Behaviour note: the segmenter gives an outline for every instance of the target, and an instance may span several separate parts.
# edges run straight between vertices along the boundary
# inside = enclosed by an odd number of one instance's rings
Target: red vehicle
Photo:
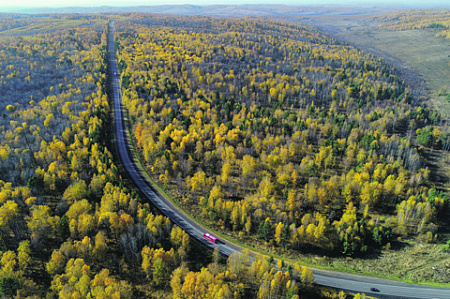
[[[211,235],[210,234],[205,232],[203,235],[203,237],[212,242],[215,243],[217,242],[217,238]]]

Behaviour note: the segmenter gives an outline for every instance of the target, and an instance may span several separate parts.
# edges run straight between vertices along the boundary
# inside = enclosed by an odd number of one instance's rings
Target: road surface
[[[236,252],[241,252],[243,248],[225,240],[221,240],[216,244],[209,241],[203,238],[203,233],[208,232],[213,235],[214,234],[194,221],[169,201],[162,196],[153,188],[140,168],[135,162],[128,141],[127,133],[123,111],[121,94],[120,89],[120,78],[115,55],[113,26],[111,23],[110,28],[109,50],[110,54],[109,61],[110,62],[114,101],[116,144],[123,167],[128,173],[131,179],[140,190],[164,215],[168,217],[177,225],[184,230],[192,237],[211,249],[218,248],[223,255],[228,256]],[[450,289],[444,288],[421,286],[383,279],[332,271],[313,269],[314,277],[314,282],[320,285],[341,289],[357,293],[364,293],[373,297],[386,298],[429,298],[450,299]],[[379,292],[372,292],[371,288],[379,289]]]

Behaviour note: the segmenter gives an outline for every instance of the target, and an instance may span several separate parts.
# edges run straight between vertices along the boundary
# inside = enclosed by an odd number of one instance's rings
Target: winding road
[[[164,215],[168,217],[177,225],[184,230],[192,237],[211,249],[218,248],[223,255],[228,256],[236,252],[241,252],[243,248],[225,240],[220,240],[220,242],[215,244],[203,238],[203,233],[208,232],[215,235],[204,227],[195,222],[182,211],[168,200],[162,196],[157,191],[146,178],[142,170],[135,162],[128,140],[122,103],[120,87],[120,80],[114,46],[114,40],[113,21],[110,26],[109,51],[110,55],[109,59],[112,82],[114,101],[116,144],[120,159],[125,169],[136,186]],[[450,288],[429,287],[410,284],[383,279],[332,271],[313,269],[315,283],[321,285],[349,291],[356,293],[364,293],[371,296],[381,298],[429,298],[450,299]],[[371,291],[374,287],[378,292]]]

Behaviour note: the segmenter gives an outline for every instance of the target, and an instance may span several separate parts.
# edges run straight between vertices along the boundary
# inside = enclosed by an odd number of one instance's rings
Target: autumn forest
[[[89,15],[0,15],[0,295],[9,298],[362,298],[314,285],[312,272],[300,262],[288,263],[248,251],[225,259],[217,251],[210,252],[153,207],[131,183],[120,164],[114,143],[111,74],[108,58],[108,42],[114,42],[118,63],[121,88],[133,149],[145,171],[178,206],[210,228],[260,251],[294,260],[302,254],[357,259],[382,250],[395,250],[411,237],[426,243],[436,242],[448,204],[447,191],[436,184],[428,162],[430,153],[444,153],[450,149],[450,134],[446,116],[427,105],[427,93],[408,82],[385,60],[302,24],[261,17],[229,18],[126,13]],[[109,23],[114,20],[114,41],[109,40]]]

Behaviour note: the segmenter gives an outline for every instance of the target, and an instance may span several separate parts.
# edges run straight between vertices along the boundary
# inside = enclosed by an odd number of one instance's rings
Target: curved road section
[[[221,240],[217,243],[213,243],[203,238],[203,233],[206,232],[215,235],[194,221],[169,201],[162,196],[153,188],[141,169],[136,164],[129,145],[122,104],[122,99],[120,89],[120,77],[118,72],[117,61],[115,56],[113,22],[110,27],[109,51],[110,55],[109,60],[111,73],[114,101],[116,144],[123,167],[128,173],[134,183],[140,190],[164,215],[168,217],[177,225],[184,230],[192,237],[199,241],[211,249],[218,248],[223,255],[228,256],[236,252],[241,252],[243,248],[225,240]],[[433,298],[446,299],[450,298],[450,289],[415,285],[394,281],[364,276],[345,273],[313,269],[314,275],[314,280],[317,284],[358,293],[365,293],[374,297],[385,298]]]

